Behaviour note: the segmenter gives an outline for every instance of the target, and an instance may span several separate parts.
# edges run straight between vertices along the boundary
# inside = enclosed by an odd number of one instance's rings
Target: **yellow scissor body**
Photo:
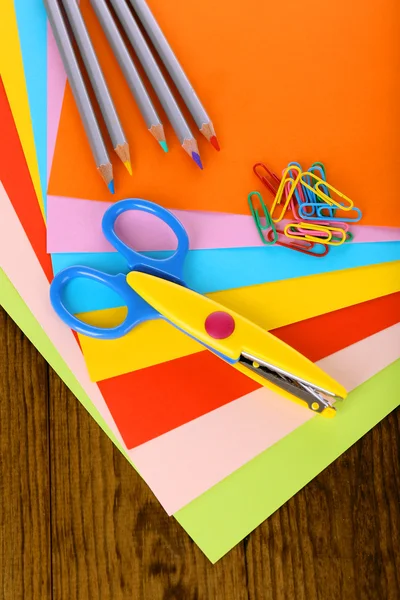
[[[326,391],[336,397],[345,398],[347,394],[345,388],[327,374],[319,367],[300,353],[276,337],[240,315],[224,307],[218,303],[194,291],[161,278],[136,271],[127,274],[127,282],[139,295],[172,324],[230,363],[233,367],[255,380],[263,386],[271,388],[287,398],[304,406],[304,402],[236,361],[243,353],[253,356],[315,387]],[[234,320],[234,330],[226,337],[218,339],[210,335],[206,324],[209,317],[217,313],[227,314]],[[321,414],[332,417],[335,412],[333,408],[327,408]]]

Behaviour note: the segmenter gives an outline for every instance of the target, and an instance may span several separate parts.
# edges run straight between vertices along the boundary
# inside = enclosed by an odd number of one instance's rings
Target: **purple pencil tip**
[[[193,159],[199,167],[201,169],[203,169],[203,167],[201,159],[198,153],[194,152],[192,152],[192,157]]]

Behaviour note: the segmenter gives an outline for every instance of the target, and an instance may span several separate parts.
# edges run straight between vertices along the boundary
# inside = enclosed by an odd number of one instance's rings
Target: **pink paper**
[[[113,251],[101,234],[100,223],[103,212],[108,207],[107,203],[48,196],[47,249],[49,253],[78,252],[96,252]],[[238,247],[254,247],[263,246],[251,216],[193,211],[173,211],[185,226],[189,235],[191,249],[231,248]],[[48,27],[48,178],[50,174],[65,88],[66,75],[49,25]],[[155,229],[145,217],[141,215],[135,220],[134,236],[135,248],[142,251],[161,250],[170,250],[176,248],[176,243],[169,231]],[[400,228],[357,226],[351,226],[355,242],[371,242],[400,241]],[[126,231],[129,239],[130,226],[133,218],[129,215],[124,215],[121,219],[121,230]],[[156,202],[156,198],[149,199]]]
[[[130,451],[129,456],[168,513],[172,514],[309,419],[314,415],[293,403],[286,401],[269,390],[263,389],[247,395],[221,408]],[[111,415],[97,386],[89,380],[83,356],[70,329],[55,315],[49,300],[49,284],[3,187],[0,184],[0,246],[1,266],[19,293],[109,426],[123,445]],[[340,381],[350,390],[375,374],[400,356],[400,327],[395,326],[320,361],[320,365]]]
[[[55,196],[47,196],[47,249],[49,253],[78,252],[112,252],[116,250],[107,242],[102,232],[101,225],[102,218],[110,203],[100,202]],[[175,210],[173,211],[188,232],[191,249],[221,248],[259,246],[263,245],[259,237],[252,217],[230,214]],[[124,241],[139,251],[170,250],[176,248],[176,239],[171,230],[151,215],[136,211],[122,214],[117,222],[117,231]],[[371,242],[400,241],[400,229],[387,227],[353,226],[351,230],[354,234],[354,242]]]
[[[160,500],[168,514],[176,512],[182,505],[190,502],[211,487],[309,420],[317,417],[297,404],[287,401],[268,389],[262,388],[238,399],[183,426],[159,437],[135,449],[135,463],[154,493]],[[333,377],[339,381],[350,391],[363,383],[400,357],[400,323],[327,357],[317,363]],[[179,496],[179,504],[175,502]]]

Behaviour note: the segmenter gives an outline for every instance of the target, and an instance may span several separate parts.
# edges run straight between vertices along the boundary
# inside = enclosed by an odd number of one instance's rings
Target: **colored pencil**
[[[169,120],[183,148],[201,169],[202,165],[197,144],[197,143],[157,63],[140,29],[125,0],[111,0],[111,4],[114,9],[131,44],[148,77]]]
[[[92,106],[68,32],[64,18],[57,0],[44,0],[44,4],[47,12],[48,17],[65,69],[85,130],[95,161],[98,170],[110,191],[114,194],[114,189],[113,170],[101,132]]]
[[[130,2],[162,61],[180,93],[195,122],[200,131],[213,146],[216,150],[220,149],[219,145],[212,122],[196,93],[161,29],[145,0],[130,0]]]
[[[168,150],[163,125],[149,96],[142,80],[136,68],[105,0],[90,0],[92,6],[117,60],[145,121],[148,129],[159,143],[166,153]]]
[[[122,127],[110,93],[99,63],[82,15],[78,5],[77,0],[61,0],[82,58],[102,114],[116,154],[124,164],[130,174],[132,174],[129,145]]]

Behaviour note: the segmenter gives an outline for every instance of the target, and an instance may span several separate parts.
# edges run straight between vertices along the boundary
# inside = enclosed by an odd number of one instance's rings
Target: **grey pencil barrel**
[[[104,165],[110,164],[110,160],[106,148],[79,66],[72,45],[60,7],[57,0],[44,0],[45,7],[48,15],[49,20],[65,69],[88,139],[94,156],[97,167]]]
[[[98,102],[114,148],[127,143],[126,137],[113,102],[112,98],[99,63],[92,43],[79,7],[76,0],[62,0],[68,19],[77,43],[92,86]]]
[[[153,105],[142,80],[134,64],[116,24],[110,11],[104,0],[90,0],[91,4],[94,9],[98,19],[124,75],[126,80],[144,118],[148,129],[162,123]]]
[[[211,120],[204,108],[189,80],[168,42],[145,0],[129,0],[165,66],[169,74],[174,82],[199,129],[201,129],[202,125],[211,122]]]
[[[186,139],[191,139],[194,137],[167,83],[155,60],[147,43],[125,0],[111,0],[111,3],[128,37],[130,42],[150,81],[167,116],[181,143]]]

